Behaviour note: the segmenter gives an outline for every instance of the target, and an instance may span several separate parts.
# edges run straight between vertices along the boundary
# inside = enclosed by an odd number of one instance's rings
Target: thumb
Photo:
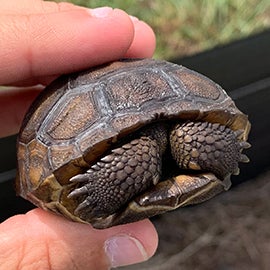
[[[75,223],[40,209],[34,209],[26,214],[13,217],[0,224],[0,269],[52,269],[59,270],[63,269],[67,270],[78,269],[97,269],[101,270],[119,266],[132,264],[146,260],[155,252],[157,245],[157,234],[152,224],[147,220],[102,230],[93,229],[90,225]]]

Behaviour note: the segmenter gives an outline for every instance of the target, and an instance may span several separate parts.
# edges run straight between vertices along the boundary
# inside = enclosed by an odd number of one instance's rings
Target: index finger
[[[132,42],[134,34],[133,25],[127,14],[120,10],[109,9],[103,9],[104,17],[99,17],[102,13],[97,12],[84,9],[77,9],[54,13],[9,15],[0,15],[0,26],[1,30],[0,39],[0,56],[1,60],[0,73],[0,85],[11,85],[17,82],[33,78],[37,78],[71,72],[91,66],[99,64],[119,58],[125,54]]]
[[[124,57],[151,57],[154,51],[155,45],[155,39],[154,34],[151,28],[143,22],[133,18],[132,19],[125,13],[119,10],[110,10],[108,19],[92,17],[89,13],[82,9],[64,11],[58,18],[58,13],[53,13],[48,17],[44,17],[40,22],[37,16],[31,21],[34,25],[28,25],[31,31],[26,30],[24,36],[13,31],[21,31],[20,16],[14,17],[13,20],[18,27],[8,28],[9,27],[0,15],[0,25],[4,24],[6,29],[10,29],[5,36],[1,37],[2,30],[0,34],[0,54],[1,58],[0,75],[0,85],[33,85],[37,83],[41,83],[46,84],[54,78],[61,74],[70,72]],[[0,108],[0,120],[4,128],[1,131],[0,137],[6,136],[17,133],[23,117],[29,105],[38,92],[29,93],[29,89],[17,89],[9,97],[7,93],[0,92],[0,98],[2,106]],[[48,28],[47,24],[56,28],[41,35],[42,31]],[[39,33],[38,37],[32,42],[33,32]],[[68,34],[65,31],[66,26],[70,28]],[[100,8],[98,12],[100,17],[102,13]],[[28,99],[22,98],[25,94]],[[54,26],[57,21],[58,26]],[[80,31],[75,30],[80,27]],[[19,38],[14,40],[14,36]],[[82,13],[82,17],[78,16]],[[8,21],[12,21],[10,17]]]

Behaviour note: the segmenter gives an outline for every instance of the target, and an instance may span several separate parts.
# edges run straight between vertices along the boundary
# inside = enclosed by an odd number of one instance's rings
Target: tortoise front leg
[[[71,181],[79,184],[79,187],[74,190],[69,194],[68,198],[78,198],[79,204],[74,213],[82,219],[91,222],[92,217],[105,217],[116,212],[135,196],[145,190],[152,185],[154,185],[160,180],[161,172],[161,157],[166,147],[167,141],[167,131],[163,126],[155,125],[140,132],[137,138],[113,150],[109,154],[102,158],[85,173],[74,176]]]

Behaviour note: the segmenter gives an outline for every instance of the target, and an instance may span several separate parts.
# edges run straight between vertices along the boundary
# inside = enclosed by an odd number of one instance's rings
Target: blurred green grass
[[[122,9],[130,14],[139,18],[147,22],[155,31],[157,38],[157,47],[155,55],[156,58],[169,59],[178,56],[188,55],[242,38],[254,33],[262,31],[270,26],[270,0],[169,0],[165,1],[159,0],[116,0],[112,1],[106,0],[68,0],[76,4],[93,8],[101,6],[109,6]]]

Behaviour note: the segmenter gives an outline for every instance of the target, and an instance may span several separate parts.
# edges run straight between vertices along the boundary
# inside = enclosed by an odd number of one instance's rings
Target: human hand
[[[40,209],[35,209],[25,214],[12,217],[0,224],[0,270],[19,270],[23,269],[32,270],[40,269],[67,270],[82,269],[95,270],[109,269],[113,267],[136,263],[148,259],[154,252],[157,245],[157,235],[155,229],[148,219],[139,222],[118,226],[103,230],[97,230],[86,224],[81,224],[69,221],[63,218]]]
[[[67,73],[124,57],[152,57],[155,45],[154,34],[149,26],[119,10],[105,9],[90,10],[65,3],[59,4],[37,0],[11,0],[1,1],[0,28],[0,85],[15,86],[19,87],[0,91],[0,104],[1,136],[7,136],[17,132],[25,112],[32,101],[39,91],[53,79],[63,73]],[[12,217],[0,224],[0,269],[102,269],[130,264],[142,261],[153,255],[157,246],[157,234],[152,224],[147,220],[103,230],[95,230],[89,225],[75,223],[40,209],[34,209],[26,214]]]
[[[13,86],[20,86],[20,89],[10,89],[6,91],[0,90],[0,114],[1,124],[0,137],[17,133],[25,112],[42,87],[63,73],[68,73],[114,60],[125,57],[151,57],[155,47],[155,38],[152,29],[146,24],[120,10],[108,8],[102,8],[92,10],[66,3],[57,3],[39,0],[13,0],[9,1],[1,1],[0,8],[0,85]]]

